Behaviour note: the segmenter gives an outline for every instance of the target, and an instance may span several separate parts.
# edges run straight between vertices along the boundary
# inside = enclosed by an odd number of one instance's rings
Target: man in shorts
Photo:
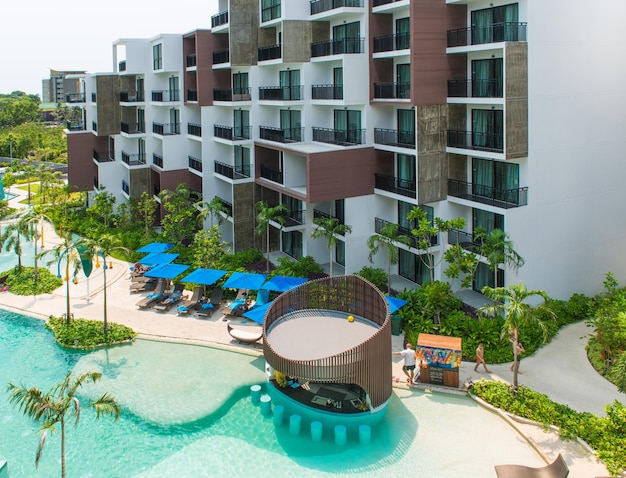
[[[404,362],[403,371],[407,377],[407,383],[413,383],[414,372],[416,365],[416,361],[415,352],[412,348],[412,344],[407,343],[404,350],[399,352],[394,352],[394,355],[399,355],[403,356]]]

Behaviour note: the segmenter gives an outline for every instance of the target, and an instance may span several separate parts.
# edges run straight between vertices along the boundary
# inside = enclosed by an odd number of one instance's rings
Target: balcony
[[[187,133],[190,135],[200,137],[202,136],[202,128],[200,124],[192,123],[188,123],[187,126]]]
[[[448,179],[448,195],[468,200],[482,204],[490,205],[496,207],[506,209],[514,208],[527,205],[528,187],[515,189],[505,190],[458,180]]]
[[[451,30],[447,31],[447,47],[460,47],[464,46],[504,42],[523,42],[527,41],[527,23],[513,22],[506,22],[504,23],[497,23],[482,27],[466,28]]]
[[[91,102],[96,103],[97,101],[97,94],[95,93],[91,93]]]
[[[251,101],[251,90],[248,86],[247,88],[220,89],[213,89],[213,97],[214,101],[234,102],[241,101]]]
[[[187,68],[196,67],[197,65],[197,55],[194,53],[190,54],[189,53],[186,57],[186,66]]]
[[[363,53],[364,51],[365,38],[345,38],[343,39],[333,40],[311,43],[311,57],[320,57],[333,55]]]
[[[118,62],[118,70],[119,72],[123,72],[126,71],[127,67],[126,60],[125,60]]]
[[[214,28],[223,25],[227,24],[229,21],[228,9],[219,13],[211,17],[211,28]]]
[[[374,83],[374,99],[410,99],[411,95],[410,87],[410,83]]]
[[[214,65],[228,63],[229,61],[229,50],[227,49],[225,50],[224,50],[213,52],[212,63]]]
[[[365,143],[365,129],[346,130],[342,130],[312,127],[313,137],[313,141],[345,146],[357,145]]]
[[[83,131],[87,128],[86,127],[85,123],[81,120],[67,120],[66,123],[66,128],[70,131]],[[97,131],[97,127],[92,129],[94,129],[94,131]]]
[[[399,33],[387,36],[375,37],[373,40],[373,52],[376,53],[394,51],[405,50],[410,48],[410,33],[406,32],[407,33]]]
[[[374,128],[374,143],[384,145],[411,149],[415,149],[416,143],[416,138],[415,131],[401,131],[397,130]]]
[[[144,92],[142,91],[136,91],[130,90],[128,91],[120,91],[120,102],[128,103],[141,102],[145,101]]]
[[[251,126],[244,126],[234,127],[219,125],[214,125],[214,135],[215,137],[231,141],[239,141],[249,139],[251,138]]]
[[[305,210],[291,211],[290,209],[285,216],[285,227],[290,227],[299,226],[305,224]]]
[[[151,95],[153,102],[175,102],[180,101],[180,90],[152,90]]]
[[[265,165],[261,165],[261,178],[269,180],[276,183],[283,184],[283,171],[276,169],[270,167]]]
[[[399,1],[403,1],[401,0],[374,0],[373,5],[375,7],[376,7],[392,3]]]
[[[281,2],[274,2],[276,4],[265,7],[261,9],[261,23],[269,22],[270,21],[281,17]]]
[[[503,134],[497,135],[487,133],[447,130],[447,147],[498,153],[503,153]]]
[[[312,85],[312,100],[343,100],[343,85]]]
[[[188,89],[187,92],[186,100],[190,102],[197,102],[198,100],[198,94],[197,89]]]
[[[463,98],[503,98],[503,83],[502,79],[493,79],[491,80],[448,80],[448,97]]]
[[[163,167],[163,157],[154,153],[153,154],[153,161],[152,161],[154,165],[162,169]]]
[[[111,156],[109,151],[102,151],[100,152],[93,150],[93,157],[98,163],[111,162],[115,161],[115,158]]]
[[[152,127],[152,132],[161,136],[176,135],[180,134],[180,123],[171,123],[165,124],[157,123],[153,122]]]
[[[85,101],[85,97],[84,93],[68,93],[70,94],[66,94],[66,103],[84,103]]]
[[[221,197],[219,198],[221,201],[223,210],[228,217],[233,217],[233,208],[232,204],[226,201],[222,198]],[[219,197],[217,195],[216,198],[218,198]]]
[[[234,166],[229,165],[218,161],[214,161],[214,169],[215,173],[233,180],[245,179],[250,177],[250,172],[251,168],[249,164]]]
[[[314,0],[310,2],[310,14],[313,15],[327,11],[339,8],[346,7],[364,7],[363,0]]]
[[[284,128],[286,129],[279,128],[260,126],[260,139],[283,143],[303,142],[304,128]]]
[[[259,87],[259,100],[274,101],[295,101],[302,100],[303,96],[303,87],[299,84],[294,86],[277,86]]]
[[[418,249],[418,241],[416,237],[411,233],[411,229],[402,226],[398,226],[397,233],[399,235],[406,237],[410,239],[412,244],[411,247]],[[375,218],[375,232],[378,234],[382,234],[382,229],[387,226],[394,223],[378,218]],[[434,246],[438,245],[438,235],[436,234],[430,237],[430,246]]]
[[[188,156],[188,162],[189,168],[199,172],[202,172],[202,160],[198,158],[192,156]]]
[[[337,220],[339,224],[344,225],[345,221],[341,219],[340,218],[324,212],[317,209],[314,209],[313,214],[314,221],[316,219],[335,219]],[[342,234],[338,234],[342,236],[344,235]]]
[[[121,122],[120,127],[121,132],[128,134],[138,134],[145,133],[145,123],[131,123]]]
[[[130,154],[122,151],[121,156],[122,154],[122,161],[129,166],[138,166],[146,164],[146,160],[145,153],[135,154]]]
[[[258,61],[264,61],[276,59],[280,59],[282,55],[281,50],[281,45],[274,45],[270,46],[258,48]]]
[[[397,194],[414,199],[416,198],[416,183],[417,182],[397,177],[379,174],[375,174],[375,188]]]
[[[462,248],[468,251],[475,253],[479,253],[481,248],[480,244],[474,240],[473,234],[462,231],[455,229],[451,229],[448,233],[448,244],[453,245],[460,244]]]

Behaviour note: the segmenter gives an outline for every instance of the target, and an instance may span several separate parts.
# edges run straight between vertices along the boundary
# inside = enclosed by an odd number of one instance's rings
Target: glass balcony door
[[[361,144],[361,112],[357,110],[334,110],[334,125],[336,140],[339,144],[344,143]]]
[[[284,141],[295,141],[297,142],[302,141],[301,116],[301,111],[297,110],[280,110],[280,127],[284,135]]]
[[[503,58],[492,59],[476,60],[472,61],[472,96],[477,98],[480,97],[497,97],[499,98],[503,96]]]
[[[472,146],[478,149],[493,150],[503,150],[503,110],[484,110],[474,109],[472,112]]]
[[[300,70],[286,70],[284,71],[280,71],[280,86],[282,90],[282,100],[300,100],[301,98],[300,89],[301,91],[300,78]]]
[[[481,44],[506,41],[518,41],[518,24],[519,20],[518,3],[498,7],[478,10],[471,12],[472,29],[472,44]]]
[[[249,86],[248,73],[234,73],[233,76],[233,95],[244,95],[249,93]]]
[[[234,122],[233,139],[245,139],[249,136],[248,132],[249,128],[249,110],[234,110]]]

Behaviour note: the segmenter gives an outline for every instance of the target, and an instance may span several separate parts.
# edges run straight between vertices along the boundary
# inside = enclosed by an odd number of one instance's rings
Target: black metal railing
[[[220,197],[223,209],[227,216],[232,217],[233,217],[233,205],[229,202]]]
[[[212,16],[211,19],[211,27],[214,28],[221,25],[227,24],[229,20],[228,10],[226,10]]]
[[[126,60],[125,60],[118,62],[118,70],[119,72],[123,72],[126,71],[127,67]]]
[[[214,125],[214,136],[220,138],[232,141],[236,141],[241,140],[250,139],[251,131],[251,126],[243,126],[235,127],[219,125]]]
[[[343,85],[312,85],[312,99],[316,100],[317,99],[340,100],[343,99]]]
[[[159,135],[163,136],[172,135],[176,135],[180,134],[180,123],[165,123],[167,124],[157,123],[153,122],[152,127],[152,132]]]
[[[145,133],[145,123],[133,123],[121,122],[120,127],[121,132],[128,134],[138,134]]]
[[[391,35],[378,37],[374,37],[373,42],[373,53],[410,49],[410,32],[404,32],[402,33],[398,33]]]
[[[197,66],[197,54],[195,53],[191,53],[193,54],[188,54],[186,57],[186,67],[193,67]]]
[[[259,100],[289,101],[301,100],[303,97],[303,88],[300,84],[293,86],[279,86],[259,87]]]
[[[358,38],[346,38],[342,39],[317,42],[311,44],[311,57],[318,57],[341,54],[346,54],[363,53],[365,40],[364,38]]]
[[[345,7],[363,7],[364,5],[363,0],[312,0],[310,3],[310,14],[313,15],[326,11],[338,8]]]
[[[153,153],[153,159],[152,161],[154,165],[160,168],[163,168],[163,158],[162,156],[155,153]]]
[[[122,161],[126,164],[130,166],[145,165],[146,161],[145,153],[137,154],[130,154],[122,151],[121,155]]]
[[[306,210],[300,210],[294,211],[290,210],[285,216],[285,227],[291,227],[305,224],[305,216]]]
[[[374,131],[374,143],[391,146],[414,149],[416,144],[416,136],[415,131],[405,131],[375,128]]]
[[[251,89],[248,87],[244,88],[222,89],[213,89],[213,97],[214,101],[251,101]]]
[[[494,206],[505,209],[513,208],[527,205],[528,195],[528,187],[512,189],[501,189],[453,179],[448,179],[448,195],[465,199],[475,202]]]
[[[502,79],[490,79],[488,80],[448,80],[448,97],[477,98],[503,98],[503,83]]]
[[[380,174],[375,174],[375,187],[379,189],[397,194],[415,199],[416,195],[416,180],[409,180],[397,177]]]
[[[482,27],[478,27],[449,30],[447,33],[447,47],[454,47],[501,42],[523,42],[527,41],[527,23],[517,22],[503,22],[501,23],[496,23]]]
[[[180,90],[152,90],[151,94],[152,98],[152,101],[157,102],[171,102],[180,101]]]
[[[465,149],[502,153],[503,151],[503,134],[498,135],[480,132],[447,130],[447,145],[450,147]]]
[[[219,64],[228,63],[229,61],[229,50],[227,49],[225,50],[224,50],[213,52],[212,58],[212,62],[215,66],[215,64]]]
[[[198,101],[198,93],[196,89],[188,89],[187,92],[187,101],[194,102]]]
[[[188,162],[189,168],[190,168],[197,171],[202,172],[202,160],[198,158],[188,155]]]
[[[270,167],[265,165],[261,165],[261,177],[280,184],[283,184],[283,171],[276,169]]]
[[[86,127],[85,123],[81,120],[67,120],[66,123],[66,128],[70,131],[83,131],[87,128]]]
[[[99,151],[93,150],[93,157],[97,162],[101,163],[106,162],[110,162],[114,161],[114,157],[113,159],[108,151]]]
[[[215,173],[219,174],[225,177],[232,179],[244,179],[250,177],[251,166],[249,164],[234,166],[218,161],[214,161],[214,169]]]
[[[66,102],[69,103],[84,103],[85,101],[85,97],[84,93],[68,93],[70,94],[66,94]]]
[[[304,128],[279,128],[260,126],[260,139],[284,143],[300,142],[303,141],[304,132]]]
[[[282,50],[281,45],[272,45],[274,46],[269,46],[258,48],[258,61],[263,61],[281,58],[282,55],[281,50]]]
[[[201,137],[202,135],[202,128],[200,124],[192,123],[188,123],[187,126],[187,133],[194,136]]]
[[[411,229],[403,226],[398,226],[397,233],[410,239],[413,247],[418,249],[418,238],[411,233]],[[382,229],[388,225],[395,224],[385,220],[379,218],[375,218],[375,232],[379,234],[383,234]],[[435,246],[439,244],[438,238],[438,234],[430,235],[430,246]]]
[[[481,248],[479,242],[475,241],[473,234],[455,229],[448,230],[448,244],[453,245],[459,244],[464,249],[474,253],[479,253]]]
[[[324,128],[312,127],[313,137],[313,141],[346,146],[350,145],[363,144],[365,143],[365,129],[341,130]]]
[[[131,91],[120,91],[120,102],[144,102],[144,91],[135,91],[129,90]]]
[[[374,98],[381,99],[410,99],[411,95],[410,87],[411,87],[410,83],[374,83]]]
[[[325,219],[336,219],[340,225],[346,224],[345,223],[345,221],[336,216],[326,213],[317,209],[314,209],[313,214],[314,221],[316,219],[322,218]],[[343,236],[345,234],[338,234]]]
[[[400,0],[374,0],[373,5],[375,7],[388,4],[391,3],[393,3],[397,1],[402,1]]]

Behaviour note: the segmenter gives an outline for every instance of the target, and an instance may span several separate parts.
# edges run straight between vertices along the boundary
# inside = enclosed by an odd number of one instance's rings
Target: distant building
[[[42,103],[69,103],[84,102],[84,79],[86,71],[73,70],[71,71],[59,71],[50,69],[50,79],[42,79]]]

